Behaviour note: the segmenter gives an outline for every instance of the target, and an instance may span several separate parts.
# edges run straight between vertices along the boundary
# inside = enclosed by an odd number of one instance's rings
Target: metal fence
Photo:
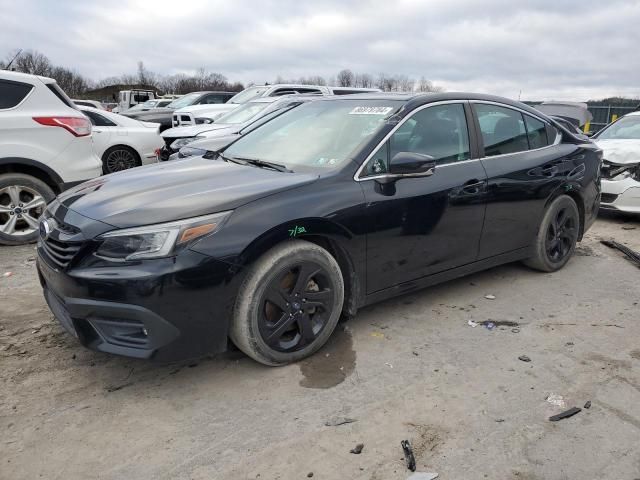
[[[613,121],[620,117],[637,109],[637,106],[601,105],[594,105],[588,104],[588,110],[592,113],[593,117],[592,121],[586,124],[584,128],[585,132],[590,132],[594,133],[597,132]]]

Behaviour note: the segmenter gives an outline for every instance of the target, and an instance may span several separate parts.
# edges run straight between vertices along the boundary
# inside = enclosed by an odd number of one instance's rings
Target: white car
[[[89,107],[96,108],[102,110],[106,110],[106,109],[102,103],[98,101],[92,100],[88,100],[72,99],[73,103],[78,107]]]
[[[631,213],[640,214],[640,111],[625,115],[596,134],[593,138],[595,143],[604,151],[601,182],[602,187],[601,208]]]
[[[225,104],[207,105],[194,105],[175,110],[172,117],[172,127],[189,126],[206,123],[212,123],[223,115],[254,99],[265,97],[275,97],[294,94],[313,95],[346,95],[350,94],[380,92],[380,89],[374,88],[346,87],[331,87],[315,85],[287,84],[276,84],[272,85],[256,86],[249,87],[233,96]]]
[[[106,174],[156,162],[157,158],[156,150],[163,146],[163,141],[159,134],[160,125],[156,123],[143,122],[120,115],[88,107],[82,107],[82,111],[90,120],[93,126],[93,137],[95,152],[102,162],[104,174]]]
[[[37,241],[38,235],[38,220],[44,211],[46,203],[71,186],[101,175],[101,162],[94,153],[91,135],[92,127],[90,122],[51,78],[0,70],[0,244],[13,245]]]

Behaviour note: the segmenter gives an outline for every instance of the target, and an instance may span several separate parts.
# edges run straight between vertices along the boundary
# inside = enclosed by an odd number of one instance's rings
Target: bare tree
[[[52,65],[49,59],[44,55],[36,51],[28,50],[22,52],[15,60],[12,66],[14,67],[16,71],[35,75],[48,76],[52,68]]]
[[[338,86],[343,87],[354,87],[354,75],[352,71],[348,69],[342,69],[337,75],[337,82]]]
[[[416,90],[420,92],[439,92],[443,91],[442,87],[435,86],[432,82],[428,80],[422,75],[420,79],[416,85]]]

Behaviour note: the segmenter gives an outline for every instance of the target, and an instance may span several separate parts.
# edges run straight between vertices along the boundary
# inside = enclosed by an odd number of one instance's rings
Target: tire
[[[137,152],[133,149],[127,146],[122,145],[118,145],[109,148],[104,153],[102,157],[103,169],[103,174],[108,174],[133,168],[141,165],[141,159]]]
[[[300,240],[292,240],[274,247],[257,260],[248,273],[238,292],[230,329],[230,337],[237,347],[256,361],[269,366],[279,366],[298,361],[313,354],[325,344],[335,328],[341,315],[344,298],[344,284],[341,270],[335,259],[324,249],[312,243]]]
[[[574,200],[570,196],[562,195],[552,202],[545,213],[534,244],[534,255],[523,263],[532,268],[545,272],[554,272],[564,267],[574,253],[580,228],[580,216],[578,208]]]
[[[39,231],[38,220],[46,208],[46,204],[56,197],[53,190],[42,181],[29,175],[9,173],[0,175],[0,245],[18,245],[37,242]]]

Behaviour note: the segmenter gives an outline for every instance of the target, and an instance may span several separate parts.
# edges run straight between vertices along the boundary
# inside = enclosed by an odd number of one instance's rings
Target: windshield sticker
[[[393,107],[369,107],[359,106],[361,107],[356,107],[348,114],[353,115],[386,115],[390,113],[393,109]]]

